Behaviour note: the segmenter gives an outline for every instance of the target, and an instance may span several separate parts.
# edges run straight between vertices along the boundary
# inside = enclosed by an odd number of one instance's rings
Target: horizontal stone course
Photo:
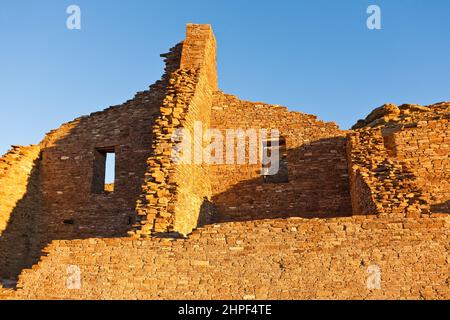
[[[242,299],[250,294],[256,299],[404,299],[448,299],[450,295],[448,284],[448,267],[449,222],[448,217],[436,217],[416,219],[407,219],[352,217],[352,218],[264,220],[211,225],[194,231],[187,239],[154,239],[136,240],[128,238],[55,241],[44,250],[47,254],[36,269],[22,272],[14,298],[91,299]],[[81,269],[81,290],[70,290],[65,287],[67,276],[67,265],[77,265]],[[368,290],[366,284],[368,275],[367,270],[372,264],[381,268],[382,290]]]

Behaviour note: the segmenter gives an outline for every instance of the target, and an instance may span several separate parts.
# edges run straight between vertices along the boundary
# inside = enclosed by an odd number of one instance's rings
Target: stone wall
[[[136,240],[128,238],[55,241],[45,249],[48,255],[35,267],[22,273],[14,299],[241,299],[449,299],[448,268],[449,219],[445,218],[400,219],[390,218],[351,217],[353,218],[267,220],[210,225],[195,231],[188,239],[154,239]],[[72,265],[80,269],[80,290],[68,288],[66,283],[73,283],[67,268]],[[374,278],[376,270],[380,270],[381,286],[377,288]]]
[[[183,47],[180,65],[182,69],[201,69],[205,74],[206,79],[205,80],[213,91],[218,91],[218,85],[216,59],[216,40],[211,25],[191,24],[187,24],[185,41],[183,43]]]
[[[161,80],[123,104],[76,119],[50,132],[38,146],[16,147],[0,160],[0,282],[11,284],[21,272],[17,291],[0,289],[0,298],[222,299],[413,298],[448,299],[450,179],[449,102],[426,107],[411,105],[385,105],[376,109],[364,120],[360,120],[353,131],[341,131],[336,124],[319,121],[315,116],[289,111],[285,107],[241,100],[217,90],[216,45],[211,26],[188,24],[185,40],[164,54],[166,68]],[[250,164],[250,142],[245,140],[245,163],[237,163],[237,131],[243,136],[253,129],[258,134],[260,129],[278,129],[283,143],[283,163],[287,163],[287,177],[279,180],[263,177],[261,158]],[[218,163],[208,164],[198,146],[205,148],[212,142],[203,136],[209,128],[226,138],[219,145],[225,153],[213,152]],[[180,141],[174,139],[181,129],[193,139],[189,145],[191,162],[175,162],[173,152]],[[115,183],[104,187],[105,151],[116,153]],[[376,267],[382,271],[382,288],[375,290],[367,289],[368,271]],[[81,271],[81,290],[68,289],[68,272],[73,266]],[[232,130],[234,135],[229,142],[227,131]],[[233,152],[229,163],[228,142]]]
[[[385,145],[385,138],[380,128],[376,129],[364,128],[349,134],[347,150],[350,175],[351,195],[353,211],[353,215],[382,214],[393,216],[418,216],[429,213],[429,195],[419,187],[416,176],[407,164],[395,158]]]
[[[24,198],[27,193],[29,184],[33,182],[30,180],[33,174],[33,170],[36,169],[40,154],[40,150],[39,146],[31,146],[27,147],[19,146],[13,146],[11,150],[2,157],[0,159],[0,183],[1,187],[0,194],[0,235],[3,233],[7,226],[13,212],[20,201]]]
[[[177,143],[174,138],[177,130],[186,130],[193,138],[196,121],[200,123],[203,130],[209,127],[213,91],[217,90],[216,59],[216,43],[210,26],[200,25],[188,25],[186,39],[183,43],[181,56],[180,69],[174,72],[171,76],[167,93],[161,108],[161,116],[157,119],[153,128],[153,133],[156,138],[153,146],[155,153],[148,161],[148,170],[143,188],[143,192],[137,207],[137,211],[140,217],[134,234],[142,236],[148,235],[153,232],[177,233],[185,235],[191,232],[197,225],[201,214],[203,203],[209,199],[211,195],[208,168],[203,162],[197,163],[176,163],[172,157],[174,148]],[[197,141],[202,147],[203,141]],[[202,140],[202,135],[195,138]]]
[[[424,121],[418,122],[416,127],[411,128],[407,128],[397,131],[392,134],[391,141],[393,156],[405,162],[412,170],[418,178],[418,185],[430,195],[430,202],[433,211],[450,213],[450,121],[446,120],[439,120],[435,121]]]
[[[175,230],[185,235],[190,233],[200,222],[205,224],[207,217],[211,214],[204,205],[211,200],[211,185],[208,165],[204,162],[196,163],[194,157],[192,158],[193,163],[181,163],[176,166],[176,179],[178,182],[178,200],[175,207]],[[202,131],[209,128],[210,120],[212,97],[212,92],[211,87],[207,80],[206,74],[202,73],[197,84],[196,91],[190,103],[183,126],[193,138],[193,144],[204,146],[202,135],[195,135],[196,126],[202,126]]]
[[[450,103],[439,103],[428,106],[424,106],[404,104],[398,107],[392,104],[384,105],[376,109],[364,120],[360,120],[355,126],[356,131],[350,132],[348,140],[348,148],[350,179],[353,208],[353,214],[380,214],[413,215],[427,214],[431,212],[440,213],[449,213],[450,201]]]
[[[164,99],[160,109],[160,115],[156,120],[152,128],[153,132],[154,140],[152,147],[153,153],[147,160],[147,169],[140,197],[137,203],[138,222],[132,234],[143,236],[148,235],[153,232],[175,232],[174,228],[175,218],[175,207],[177,200],[177,181],[175,177],[175,168],[172,157],[172,152],[174,145],[172,138],[175,132],[175,128],[180,125],[185,114],[188,104],[194,93],[198,75],[197,69],[185,70],[179,69],[171,74],[167,91],[168,93]]]
[[[199,76],[194,95],[190,102],[182,125],[193,138],[193,150],[196,144],[205,147],[202,135],[195,135],[196,125],[201,125],[203,132],[210,128],[211,108],[213,97],[213,92],[217,91],[216,45],[215,39],[210,25],[188,25],[186,40],[184,44],[181,62],[181,68],[199,66]],[[175,209],[175,230],[185,235],[190,233],[200,223],[205,223],[211,213],[206,205],[211,200],[211,185],[208,164],[204,162],[196,163],[193,156],[193,163],[176,165],[176,179],[178,183],[178,200]],[[192,153],[194,156],[195,149]]]
[[[146,161],[154,152],[152,146],[154,138],[152,128],[161,111],[160,107],[165,97],[170,75],[179,68],[182,44],[178,44],[167,53],[161,55],[165,60],[165,72],[160,80],[151,85],[149,90],[137,93],[134,98],[121,105],[112,107],[72,121],[49,133],[41,144],[43,151],[41,182],[41,188],[43,195],[43,211],[38,222],[40,243],[45,244],[54,239],[74,239],[103,236],[125,236],[137,221],[136,204],[142,192],[142,187],[147,169]],[[94,180],[98,179],[95,174],[96,166],[105,164],[97,164],[98,152],[104,150],[115,151],[115,179],[113,192],[100,192],[103,190],[94,190]]]
[[[135,219],[135,205],[140,193],[146,166],[146,159],[150,156],[152,140],[151,130],[154,120],[158,113],[164,87],[163,83],[158,83],[148,91],[137,94],[135,98],[120,106],[77,119],[50,133],[42,143],[41,188],[43,195],[43,206],[38,225],[41,242],[57,239],[69,239],[102,236],[125,236]],[[113,194],[93,189],[98,151],[103,149],[115,151],[115,181]]]
[[[76,239],[94,237],[104,237],[125,236],[136,221],[136,202],[140,194],[146,168],[146,160],[152,152],[152,126],[155,118],[159,115],[161,102],[165,95],[165,91],[168,81],[168,74],[179,68],[181,53],[181,46],[176,46],[167,54],[163,55],[166,59],[166,71],[161,80],[152,85],[149,90],[137,93],[134,98],[121,105],[75,119],[48,133],[39,145],[33,149],[33,159],[26,158],[22,163],[16,163],[12,170],[24,170],[23,176],[17,175],[6,181],[7,185],[2,191],[12,190],[17,187],[18,192],[0,204],[10,206],[15,198],[21,197],[26,188],[25,179],[31,168],[31,163],[40,151],[39,171],[26,194],[33,201],[22,202],[28,206],[17,223],[8,222],[9,234],[2,234],[0,252],[1,260],[0,277],[14,278],[25,267],[30,267],[39,259],[43,247],[54,239]],[[106,163],[99,163],[99,156],[104,150],[114,151],[116,156],[114,192],[103,192],[103,176],[95,174],[98,169]],[[30,203],[34,206],[39,202],[39,209],[29,209]],[[20,211],[22,203],[15,210]]]
[[[224,153],[224,164],[212,165],[210,169],[213,197],[213,202],[217,207],[216,221],[242,220],[293,216],[316,217],[347,216],[351,211],[347,165],[345,132],[340,130],[335,123],[327,123],[317,120],[315,116],[305,114],[298,112],[290,112],[284,107],[240,100],[234,96],[218,92],[214,97],[211,128],[220,129],[225,138],[227,129],[241,130],[277,129],[286,142],[289,183],[266,183],[261,175],[261,161],[253,165],[246,160],[246,164],[226,163],[226,157]],[[247,140],[246,151],[248,161],[249,144]],[[224,139],[224,150],[226,150],[226,139]]]
[[[40,166],[39,162],[40,152],[40,146],[32,146],[26,147],[14,146],[9,152],[0,159],[0,262],[0,278],[9,278],[13,276],[29,264],[28,255],[33,249],[35,234],[34,228],[40,207],[40,195],[38,186]]]

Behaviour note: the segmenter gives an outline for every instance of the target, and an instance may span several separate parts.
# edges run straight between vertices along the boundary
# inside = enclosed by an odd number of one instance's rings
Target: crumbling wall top
[[[183,45],[180,68],[185,69],[192,69],[203,68],[203,71],[206,72],[212,91],[218,91],[218,86],[216,62],[216,42],[211,25],[205,24],[187,24],[186,33],[186,38]]]

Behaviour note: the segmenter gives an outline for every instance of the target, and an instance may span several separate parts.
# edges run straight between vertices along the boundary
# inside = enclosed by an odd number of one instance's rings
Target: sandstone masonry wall
[[[450,201],[449,189],[450,173],[450,150],[449,143],[450,103],[445,102],[425,106],[406,104],[398,106],[391,104],[386,104],[372,111],[364,120],[360,120],[354,127],[357,131],[350,134],[348,151],[349,157],[353,210],[354,214],[365,213],[381,213],[407,215],[419,215],[430,211],[436,213],[449,213]]]
[[[211,214],[205,204],[209,202],[211,198],[211,184],[208,165],[204,162],[196,164],[193,158],[194,163],[190,164],[183,164],[181,163],[176,165],[176,179],[178,182],[178,200],[175,209],[175,230],[185,235],[190,233],[198,224],[207,222],[207,217]],[[203,146],[202,136],[195,135],[195,125],[200,125],[204,131],[209,128],[212,99],[212,89],[207,80],[206,74],[201,74],[196,88],[196,92],[190,103],[188,111],[185,119],[184,126],[193,138],[202,141],[192,141]]]
[[[8,300],[14,297],[14,291],[11,289],[6,289],[2,288],[2,286],[0,283],[0,301],[4,300]]]
[[[180,64],[181,68],[186,69],[201,69],[205,75],[206,81],[213,91],[217,91],[218,87],[216,59],[216,42],[211,25],[189,24],[188,23],[186,33],[186,38],[183,44],[183,49]]]
[[[345,132],[340,130],[336,124],[318,121],[315,116],[289,111],[284,107],[240,100],[234,96],[218,92],[214,97],[211,128],[219,129],[226,136],[226,129],[269,129],[279,129],[280,136],[286,139],[289,183],[265,183],[261,174],[261,162],[254,164],[227,164],[224,157],[224,164],[212,165],[210,169],[213,197],[213,201],[217,208],[216,221],[243,220],[273,217],[300,216],[309,217],[320,217],[343,216],[351,214],[351,205],[348,179]],[[248,159],[248,140],[246,150]],[[226,150],[226,141],[224,141],[224,150]]]
[[[172,138],[175,131],[175,127],[180,125],[186,111],[187,106],[194,93],[198,75],[196,70],[185,70],[179,69],[170,75],[169,85],[167,89],[167,94],[160,109],[160,115],[156,120],[153,127],[154,142],[153,147],[154,152],[147,160],[147,170],[140,197],[137,203],[138,224],[136,224],[132,234],[142,236],[148,235],[153,232],[175,232],[174,228],[175,218],[175,207],[177,200],[177,182],[175,174],[175,167],[172,160],[172,151],[174,144]]]
[[[386,147],[382,131],[379,127],[378,129],[364,129],[348,134],[348,151],[352,205],[354,215],[365,214],[384,214],[398,216],[420,216],[421,213],[428,214],[430,209],[429,204],[429,195],[418,186],[417,178],[408,165],[389,155],[389,151]]]
[[[211,27],[202,25],[188,25],[186,41],[184,43],[181,65],[182,68],[194,66],[199,66],[199,76],[194,95],[191,100],[183,123],[183,128],[187,130],[193,138],[202,141],[193,141],[194,144],[198,144],[204,147],[203,136],[195,135],[195,130],[196,124],[202,126],[202,131],[209,129],[211,116],[211,109],[213,98],[213,92],[217,91],[216,42]],[[203,161],[200,164],[195,162],[191,164],[178,164],[176,170],[176,177],[179,186],[178,191],[178,201],[175,210],[175,230],[185,235],[190,233],[200,223],[205,223],[211,214],[207,205],[211,198],[211,185],[208,164]]]
[[[180,69],[172,74],[166,96],[161,108],[161,115],[156,121],[153,132],[156,137],[154,145],[155,153],[148,161],[148,171],[143,189],[143,193],[137,207],[140,218],[135,234],[140,235],[147,235],[153,232],[173,232],[185,235],[189,233],[197,226],[203,203],[211,196],[209,176],[206,164],[202,163],[175,163],[172,157],[172,151],[177,142],[173,139],[175,131],[184,129],[194,138],[194,129],[196,121],[201,123],[202,129],[208,129],[209,125],[213,92],[217,87],[216,64],[215,60],[216,50],[216,43],[210,26],[200,25],[188,25],[186,39],[183,43],[181,56]],[[202,135],[196,139],[202,139]]]
[[[122,239],[98,239],[63,241],[55,241],[44,250],[49,254],[31,270],[25,271],[20,277],[14,299],[200,299],[427,299],[450,299],[450,292],[448,284],[449,232],[448,218],[399,219],[387,218],[354,217],[333,219],[309,219],[293,218],[285,220],[266,220],[212,225],[197,230],[187,239],[148,239],[144,240]],[[69,265],[79,266],[81,273],[81,290],[69,290],[66,285],[69,275],[67,269]],[[381,288],[371,290],[366,286],[373,267],[379,268],[381,276]]]
[[[399,118],[395,118],[396,113],[392,116],[374,120],[372,124],[382,123],[375,128],[363,128],[349,134],[348,152],[350,169],[350,181],[354,214],[373,214],[377,213],[405,215],[414,215],[427,214],[431,211],[438,213],[449,213],[450,193],[450,143],[448,110],[448,104],[442,103],[426,107],[407,105],[397,107],[390,105],[378,108],[372,114],[387,112],[396,112],[401,113]]]
[[[425,107],[414,105],[385,105],[376,109],[364,120],[360,120],[353,131],[341,131],[336,124],[319,121],[315,116],[290,111],[281,106],[243,100],[217,90],[216,45],[211,26],[188,24],[185,40],[164,54],[166,68],[161,80],[122,105],[76,119],[50,132],[38,146],[14,147],[0,162],[0,299],[320,299],[404,299],[449,299],[449,243],[450,177],[449,102]],[[262,177],[262,163],[249,163],[249,142],[245,145],[246,164],[237,164],[237,145],[233,139],[234,160],[229,164],[225,153],[220,163],[210,165],[196,158],[196,146],[206,147],[209,142],[203,135],[194,135],[199,130],[214,129],[226,137],[228,130],[278,129],[285,143],[288,181],[278,182]],[[174,162],[175,133],[182,129],[193,138],[191,147],[192,163]],[[116,181],[103,190],[104,154],[113,151],[116,155]],[[381,289],[367,289],[368,274],[374,267],[381,272]],[[70,270],[81,270],[81,289],[73,289]],[[20,273],[17,290],[7,290],[1,285],[10,286]],[[223,151],[229,141],[224,139]]]
[[[13,146],[13,148],[0,159],[0,183],[1,187],[0,192],[0,236],[6,228],[13,212],[15,209],[19,201],[22,200],[27,193],[27,189],[29,185],[33,169],[36,169],[36,165],[39,159],[40,152],[40,148],[37,146],[21,147],[23,146]]]
[[[40,208],[40,199],[38,186],[40,147],[36,146],[23,147],[19,146],[14,146],[9,152],[0,159],[0,262],[0,276],[7,278],[18,272],[26,266],[29,261],[27,259],[29,253],[32,249],[35,231],[34,227],[36,220],[36,216]]]
[[[145,162],[151,153],[152,136],[151,131],[154,119],[158,115],[160,102],[164,91],[164,84],[160,81],[148,91],[137,94],[135,98],[120,106],[77,119],[50,133],[42,143],[43,155],[41,167],[41,190],[43,194],[43,206],[38,225],[41,242],[45,243],[54,239],[69,239],[102,236],[125,236],[135,219],[135,205],[139,195],[146,167]],[[98,150],[114,150],[116,159],[114,193],[93,191],[93,187]]]
[[[12,170],[24,173],[6,176],[9,180],[2,190],[7,198],[0,204],[10,206],[14,204],[10,201],[22,196],[27,186],[26,179],[32,167],[32,163],[40,152],[39,171],[35,170],[32,181],[28,186],[25,200],[16,206],[17,218],[8,222],[8,233],[3,233],[0,242],[0,278],[15,278],[24,267],[30,267],[39,259],[43,247],[55,239],[76,239],[92,237],[123,236],[130,230],[136,219],[135,209],[146,169],[146,160],[152,152],[151,146],[152,142],[151,127],[158,113],[168,79],[167,74],[179,67],[180,55],[180,46],[176,46],[166,56],[166,74],[146,91],[138,93],[135,97],[122,105],[109,108],[74,120],[47,134],[38,147],[34,147],[28,151],[29,155],[20,163],[13,163],[8,172]],[[101,150],[115,151],[116,158],[114,193],[93,189],[94,181],[103,178],[96,176],[97,158]],[[6,193],[17,189],[13,196]],[[6,158],[8,162],[13,155]]]
[[[418,122],[416,127],[408,128],[397,131],[392,134],[391,140],[393,156],[405,162],[414,172],[417,177],[418,185],[430,195],[430,203],[433,207],[433,211],[450,213],[450,121],[446,120],[439,120],[435,121],[424,121]]]

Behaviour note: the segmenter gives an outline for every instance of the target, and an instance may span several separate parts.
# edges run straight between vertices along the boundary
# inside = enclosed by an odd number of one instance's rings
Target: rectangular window
[[[286,183],[289,181],[288,176],[288,166],[287,157],[286,140],[281,136],[278,140],[267,140],[263,142],[263,148],[262,167],[261,174],[263,178],[266,183]]]
[[[95,151],[94,160],[92,190],[93,193],[100,194],[109,193],[113,193],[115,188],[115,161],[115,150],[113,146],[109,148],[97,148]]]

